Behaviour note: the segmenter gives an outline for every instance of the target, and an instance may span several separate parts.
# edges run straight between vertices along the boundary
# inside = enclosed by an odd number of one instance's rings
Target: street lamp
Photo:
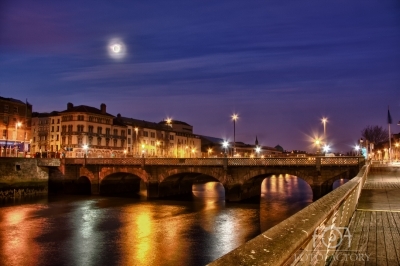
[[[330,146],[328,145],[324,145],[323,149],[324,153],[328,153],[330,149]]]
[[[258,145],[255,149],[256,151],[257,157],[259,157],[259,152],[260,154],[261,149]]]
[[[87,156],[88,145],[87,144],[83,145],[84,152],[85,151],[84,155],[85,159]]]
[[[156,143],[156,148],[155,146],[156,150],[156,156],[158,156],[158,146],[160,145],[160,141],[157,140]]]
[[[227,149],[229,144],[228,141],[224,141],[222,144],[224,148],[225,156],[226,158],[227,154]]]
[[[168,126],[172,127],[172,118],[169,118],[169,117],[165,120]]]
[[[124,154],[125,159],[126,158],[127,150],[125,148],[123,152]]]
[[[142,157],[144,157],[145,150],[145,146],[143,143],[142,145]]]
[[[210,147],[208,150],[208,158],[210,158],[210,154],[212,153],[212,149]]]
[[[238,118],[238,114],[233,114],[231,117],[233,121],[234,129],[234,145],[233,152],[233,156],[235,156],[236,152],[235,143],[236,145],[235,138],[235,125],[236,121],[239,117]]]
[[[15,138],[16,142],[18,138],[18,127],[21,127],[21,122],[17,122],[15,125],[16,130],[16,134]]]
[[[192,148],[191,152],[193,155],[193,159],[194,157],[195,149],[193,148]]]
[[[358,144],[357,146],[356,144],[355,149],[357,153],[357,157],[359,154],[360,147]]]
[[[315,142],[314,142],[317,148],[317,155],[320,151],[320,149],[321,141],[319,139],[315,139]]]

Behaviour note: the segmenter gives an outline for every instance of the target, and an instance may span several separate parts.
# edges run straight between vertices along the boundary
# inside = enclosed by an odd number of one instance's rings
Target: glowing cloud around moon
[[[107,46],[108,54],[111,58],[116,59],[121,59],[125,57],[126,55],[126,46],[121,39],[114,38],[109,41]]]

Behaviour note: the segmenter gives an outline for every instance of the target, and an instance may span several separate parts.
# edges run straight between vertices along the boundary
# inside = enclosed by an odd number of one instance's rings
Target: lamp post
[[[136,137],[135,144],[135,152],[138,156],[138,148],[139,150],[138,143],[138,127],[136,127],[134,128],[135,134],[135,139]]]
[[[256,157],[259,157],[259,152],[260,154],[261,149],[258,145],[255,149],[256,151]]]
[[[324,145],[323,150],[325,154],[328,153],[329,153],[330,147],[329,145]]]
[[[317,154],[321,153],[320,152],[320,147],[321,141],[319,139],[315,139],[315,142],[314,142],[317,148]]]
[[[238,114],[233,114],[231,117],[233,121],[234,131],[234,145],[233,152],[233,156],[235,156],[236,152],[235,143],[236,145],[235,138],[235,125],[236,121],[239,117],[238,118]]]
[[[208,158],[210,158],[210,154],[212,153],[212,149],[210,147],[208,150]]]
[[[142,144],[142,157],[144,157],[145,151],[145,146],[146,145]]]
[[[228,156],[227,155],[227,149],[229,144],[228,141],[224,141],[222,145],[223,145],[224,149],[224,157]]]
[[[395,153],[396,156],[395,158],[397,162],[398,158],[398,151],[399,143],[397,143],[395,144],[396,150],[396,155]]]
[[[358,156],[359,154],[360,147],[361,146],[357,145],[356,144],[355,149],[357,153],[356,155]]]
[[[156,144],[156,148],[155,146],[156,151],[154,152],[156,152],[156,156],[158,156],[158,148],[160,144],[160,143],[157,139]]]
[[[85,151],[84,155],[85,159],[87,156],[88,145],[87,144],[83,145],[84,152]]]
[[[328,121],[328,119],[324,117],[321,119],[321,120],[323,124],[324,134],[324,141],[326,141],[326,124]]]

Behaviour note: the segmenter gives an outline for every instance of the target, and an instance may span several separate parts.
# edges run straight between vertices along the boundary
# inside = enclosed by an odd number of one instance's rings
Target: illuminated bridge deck
[[[348,238],[343,238],[343,242],[339,247],[333,259],[331,265],[382,265],[395,266],[400,265],[400,167],[382,167],[372,166],[369,173],[365,184],[362,190],[358,205],[349,226],[350,233],[352,237],[349,247]]]

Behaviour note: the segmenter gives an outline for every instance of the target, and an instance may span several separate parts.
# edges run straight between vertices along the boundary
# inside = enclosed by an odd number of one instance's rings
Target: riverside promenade
[[[356,210],[348,226],[351,236],[349,244],[349,238],[345,238],[334,255],[340,260],[333,260],[330,265],[381,265],[396,266],[400,265],[400,163],[396,164],[376,165],[372,164],[365,183],[362,189]],[[358,260],[360,254],[366,254],[363,260]]]

